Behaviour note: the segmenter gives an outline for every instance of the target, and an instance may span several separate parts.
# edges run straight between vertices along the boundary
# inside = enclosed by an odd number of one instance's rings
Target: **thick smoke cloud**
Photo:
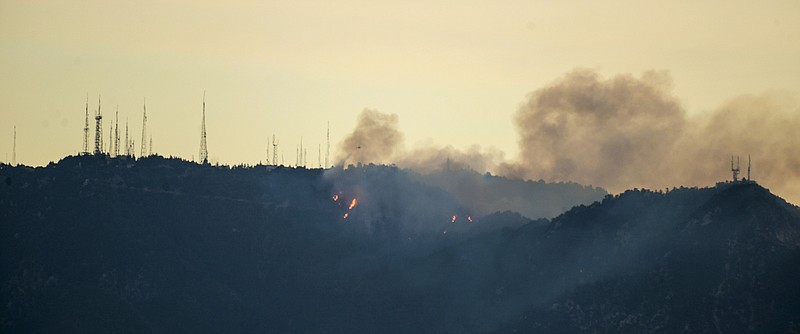
[[[402,147],[404,135],[398,129],[399,117],[395,114],[386,114],[370,109],[364,109],[359,116],[355,130],[344,139],[339,146],[339,152],[336,160],[339,161],[339,165],[345,165],[357,163],[379,163],[388,164],[392,163],[391,159]]]
[[[685,114],[677,99],[669,95],[670,81],[666,73],[648,72],[640,78],[625,75],[603,81],[597,73],[587,70],[577,70],[567,74],[564,78],[550,86],[531,93],[526,103],[521,106],[515,118],[515,123],[520,136],[519,142],[521,158],[518,163],[504,166],[500,174],[556,181],[568,181],[609,187],[614,191],[633,185],[647,184],[653,177],[652,169],[658,167],[660,161],[669,155],[686,124]]]
[[[730,178],[730,154],[743,155],[741,168],[744,176],[747,166],[747,154],[752,154],[754,166],[753,179],[795,202],[800,202],[800,109],[797,100],[785,94],[744,95],[731,99],[712,112],[696,118],[687,117],[678,99],[670,94],[671,80],[665,72],[647,72],[638,78],[624,74],[606,80],[591,70],[575,70],[549,86],[532,92],[516,114],[515,123],[520,136],[519,142],[521,155],[517,161],[500,166],[500,174],[525,178],[538,178],[557,181],[572,181],[600,186],[615,192],[635,187],[661,188],[685,185],[705,186]]]
[[[358,118],[358,122],[353,132],[346,136],[339,146],[340,150],[336,160],[338,165],[343,166],[360,163],[394,164],[400,167],[412,169],[419,172],[426,173],[445,168],[448,163],[450,168],[469,168],[480,171],[494,170],[496,165],[504,160],[503,152],[493,148],[482,148],[476,145],[462,151],[451,146],[439,147],[434,146],[423,148],[418,147],[409,150],[405,150],[404,135],[399,129],[399,117],[395,114],[387,114],[371,109],[364,109]]]
[[[791,95],[772,92],[759,95],[744,95],[733,98],[714,110],[697,117],[688,117],[678,98],[671,94],[672,80],[667,72],[649,71],[638,77],[626,74],[605,79],[593,70],[579,69],[568,73],[562,78],[529,94],[516,113],[514,120],[519,136],[519,157],[513,161],[505,160],[502,151],[475,146],[465,151],[447,147],[405,149],[397,115],[389,115],[367,109],[360,115],[357,127],[340,145],[340,165],[369,162],[392,164],[426,173],[444,168],[447,161],[454,167],[469,167],[480,172],[489,171],[506,177],[551,181],[566,181],[602,187],[616,193],[635,187],[660,189],[679,186],[707,186],[730,178],[730,155],[742,155],[742,176],[746,174],[748,153],[753,157],[753,179],[794,203],[800,203],[800,130],[800,102]]]

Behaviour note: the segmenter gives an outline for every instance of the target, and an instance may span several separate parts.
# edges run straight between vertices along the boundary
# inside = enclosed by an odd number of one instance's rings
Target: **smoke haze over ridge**
[[[388,115],[369,109],[361,113],[357,127],[342,141],[337,161],[342,165],[357,163],[387,163],[425,172],[441,168],[448,159],[454,164],[513,178],[540,179],[547,181],[568,181],[603,187],[614,193],[633,187],[661,188],[679,186],[707,185],[730,178],[730,155],[742,156],[742,176],[746,175],[748,153],[753,157],[753,179],[795,203],[800,202],[800,117],[800,101],[789,93],[771,92],[755,95],[740,95],[726,101],[710,113],[702,116],[688,116],[678,97],[672,94],[672,79],[667,71],[648,71],[637,77],[627,73],[604,79],[594,70],[576,69],[551,83],[530,93],[520,105],[513,120],[517,130],[520,155],[512,160],[505,159],[503,152],[493,148],[482,148],[476,145],[465,151],[449,147],[419,147],[405,149],[397,115]]]

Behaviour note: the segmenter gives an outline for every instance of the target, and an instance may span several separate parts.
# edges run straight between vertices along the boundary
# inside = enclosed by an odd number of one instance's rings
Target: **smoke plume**
[[[370,109],[364,109],[359,116],[355,130],[344,139],[339,146],[340,150],[337,157],[338,165],[345,166],[349,164],[360,163],[379,163],[388,164],[392,163],[391,159],[402,147],[404,135],[398,130],[398,125],[399,117],[395,114],[386,114]]]
[[[800,196],[800,113],[798,101],[787,94],[773,93],[739,96],[728,101],[712,112],[695,118],[687,117],[678,99],[671,94],[671,79],[666,72],[647,72],[638,78],[628,75],[621,75],[604,80],[595,71],[575,70],[549,86],[532,92],[516,113],[515,124],[519,133],[520,156],[516,162],[502,164],[500,174],[525,178],[540,178],[553,181],[571,181],[603,187],[615,192],[634,187],[662,188],[684,185],[708,185],[730,178],[730,155],[742,155],[742,176],[746,175],[748,153],[753,156],[753,179],[798,203]]]
[[[409,150],[405,149],[404,136],[399,129],[399,117],[395,114],[387,114],[371,109],[364,109],[360,115],[355,129],[339,145],[340,150],[337,156],[338,165],[343,166],[360,163],[394,164],[400,167],[412,169],[419,172],[426,173],[445,168],[448,163],[450,168],[468,168],[480,171],[494,170],[496,165],[504,160],[503,152],[494,148],[482,148],[476,144],[465,150],[460,150],[450,146],[440,147],[436,146],[424,147],[417,147]]]
[[[658,169],[659,162],[669,155],[686,125],[685,114],[678,100],[669,94],[670,82],[668,75],[662,72],[648,72],[640,78],[624,75],[603,81],[597,73],[587,70],[577,70],[567,74],[564,78],[550,86],[533,92],[515,115],[515,123],[519,134],[520,162],[502,167],[501,174],[526,178],[540,178],[553,181],[572,181],[584,184],[598,185],[618,190],[634,185],[647,184],[653,177],[653,168]]]
[[[487,171],[507,177],[560,182],[574,182],[602,187],[614,193],[636,187],[659,189],[678,186],[706,186],[730,178],[730,155],[741,155],[742,176],[746,176],[748,153],[753,157],[752,178],[792,202],[800,204],[800,130],[800,101],[789,94],[772,92],[756,95],[742,95],[725,102],[717,109],[696,117],[688,117],[679,100],[671,91],[672,82],[669,73],[662,71],[648,71],[637,77],[627,74],[605,79],[593,70],[577,69],[550,84],[529,94],[516,113],[514,122],[519,135],[519,157],[509,162],[499,150],[474,146],[465,151],[449,147],[432,147],[405,149],[397,115],[365,109],[360,116],[356,129],[340,144],[339,165],[358,163],[378,163],[393,164],[425,173],[444,168],[446,163],[453,167],[469,167],[480,172]]]

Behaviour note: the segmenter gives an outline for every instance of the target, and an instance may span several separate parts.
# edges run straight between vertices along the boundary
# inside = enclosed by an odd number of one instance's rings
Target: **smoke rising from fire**
[[[356,129],[343,140],[339,146],[339,151],[336,161],[339,161],[338,165],[344,165],[356,163],[377,163],[390,164],[395,152],[401,149],[404,136],[398,129],[399,117],[395,114],[386,114],[370,109],[364,109],[358,118]]]
[[[549,86],[532,92],[515,116],[521,154],[518,161],[503,165],[499,172],[504,175],[560,181],[572,181],[600,186],[615,192],[634,187],[662,188],[683,185],[707,185],[729,178],[730,155],[743,155],[742,172],[747,169],[747,153],[754,158],[754,179],[796,202],[800,197],[800,117],[798,101],[787,94],[773,93],[739,96],[728,101],[711,113],[693,118],[687,117],[678,99],[671,94],[671,79],[666,72],[647,72],[638,78],[626,74],[603,80],[594,70],[575,70]]]
[[[483,148],[477,145],[472,146],[466,150],[457,149],[451,146],[441,147],[432,146],[423,148],[417,147],[410,150],[405,150],[404,136],[399,129],[399,117],[395,114],[387,114],[371,109],[364,109],[360,115],[355,129],[340,143],[336,161],[339,166],[361,163],[392,164],[424,173],[444,168],[449,161],[451,168],[464,168],[468,167],[480,171],[487,171],[494,170],[498,163],[504,160],[503,152],[494,148]]]
[[[533,92],[517,112],[515,122],[519,135],[520,161],[501,168],[501,174],[530,178],[534,177],[555,181],[572,181],[584,184],[602,185],[617,190],[633,185],[647,184],[653,177],[651,170],[658,167],[660,161],[667,157],[686,125],[685,114],[678,100],[669,94],[670,82],[668,75],[662,72],[649,72],[639,78],[624,74],[603,82],[597,73],[589,70],[577,70],[567,74],[564,78],[550,86]]]
[[[636,187],[657,188],[680,186],[705,186],[729,178],[730,155],[742,156],[742,173],[746,174],[748,153],[753,157],[753,179],[794,202],[800,202],[800,130],[800,102],[788,93],[771,92],[758,95],[741,95],[725,102],[718,108],[700,116],[688,117],[678,98],[671,93],[672,82],[669,73],[662,71],[648,71],[637,77],[627,74],[604,78],[594,70],[576,69],[550,84],[529,94],[516,113],[514,123],[519,134],[519,156],[514,160],[505,160],[502,151],[474,146],[465,151],[450,147],[405,149],[397,115],[389,115],[367,109],[361,114],[355,130],[341,143],[340,165],[355,163],[394,163],[399,166],[425,172],[443,168],[447,161],[458,166],[468,166],[480,172],[489,171],[503,176],[551,181],[569,181],[602,187],[617,192]]]

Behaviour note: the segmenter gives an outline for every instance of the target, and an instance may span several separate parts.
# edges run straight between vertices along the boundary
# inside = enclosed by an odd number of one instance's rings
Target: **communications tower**
[[[100,96],[98,96],[98,107],[97,112],[95,116],[96,126],[94,154],[97,155],[102,153],[101,151],[103,146],[102,143],[103,138],[102,137],[102,118],[101,111]]]
[[[206,132],[205,113],[205,92],[204,90],[203,99],[202,112],[201,135],[201,140],[200,147],[199,158],[202,164],[208,164],[207,136]]]
[[[89,154],[89,124],[88,103],[88,92],[86,96],[85,111],[85,119],[84,134],[83,145],[82,154]]]
[[[146,108],[146,97],[143,103],[143,117],[142,136],[140,153],[140,157],[145,157],[147,152],[146,149],[147,140],[146,133],[146,125],[147,121]]]

